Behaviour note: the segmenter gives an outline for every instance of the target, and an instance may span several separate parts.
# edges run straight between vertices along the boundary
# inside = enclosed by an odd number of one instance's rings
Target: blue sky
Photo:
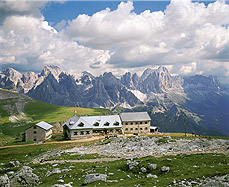
[[[141,74],[147,68],[156,68],[159,66],[166,66],[173,75],[177,74],[187,76],[196,74],[207,75],[217,75],[221,81],[225,83],[229,82],[229,0],[225,3],[223,0],[213,1],[202,1],[194,2],[190,0],[155,1],[61,1],[57,2],[51,1],[6,1],[0,1],[0,70],[11,67],[23,72],[29,71],[40,72],[45,65],[54,65],[58,66],[65,71],[72,74],[78,75],[83,71],[87,71],[95,75],[99,75],[109,71],[118,76],[128,72]]]

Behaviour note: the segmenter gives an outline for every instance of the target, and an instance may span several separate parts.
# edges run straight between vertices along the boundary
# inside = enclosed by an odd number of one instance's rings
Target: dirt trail
[[[102,139],[105,137],[103,136],[97,136],[89,138],[74,140],[60,141],[56,141],[41,143],[26,144],[22,145],[16,145],[4,146],[0,147],[0,149],[5,148],[19,147],[32,146],[38,145],[53,144],[60,144],[75,143],[88,142],[96,140]]]
[[[63,163],[69,162],[72,163],[87,163],[102,162],[106,161],[106,162],[119,160],[123,158],[97,158],[95,159],[87,159],[71,160],[59,160],[43,161],[44,162],[36,161],[32,163],[37,164],[39,164],[40,162],[41,165],[46,164]]]

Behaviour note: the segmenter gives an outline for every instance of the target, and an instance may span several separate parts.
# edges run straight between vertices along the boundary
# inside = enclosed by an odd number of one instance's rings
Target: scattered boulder
[[[56,181],[63,183],[64,183],[64,180],[62,179]]]
[[[11,180],[10,183],[11,181],[11,186],[34,186],[39,184],[39,179],[37,175],[32,172],[34,170],[31,167],[27,166],[23,166],[18,172],[13,175]]]
[[[9,164],[11,167],[16,167],[20,165],[20,162],[18,161],[10,161]]]
[[[162,172],[169,172],[170,170],[170,168],[165,166],[164,165],[161,169]]]
[[[52,186],[50,187],[72,187],[71,183],[72,184],[74,183],[71,182],[67,184],[55,184]]]
[[[143,173],[147,172],[147,169],[143,167],[141,167],[141,172]]]
[[[50,171],[47,171],[46,176],[49,176],[54,174],[58,174],[58,173],[67,172],[65,170],[69,171],[68,169],[63,169],[63,170],[60,170],[59,168],[54,168],[51,172]],[[64,171],[63,171],[64,170]]]
[[[93,174],[87,174],[85,178],[83,183],[84,185],[89,184],[91,183],[99,180],[106,181],[107,175],[106,174],[102,174],[97,173]]]
[[[132,169],[137,167],[139,164],[138,162],[130,160],[127,160],[126,165],[127,163],[128,169],[132,170]]]
[[[151,170],[155,170],[157,168],[157,164],[150,164],[150,162],[148,168]]]
[[[2,175],[4,176],[0,176],[0,186],[3,187],[10,187],[10,181],[7,174]]]
[[[152,175],[150,172],[149,175],[148,173],[146,177],[149,178],[158,178],[157,175]]]

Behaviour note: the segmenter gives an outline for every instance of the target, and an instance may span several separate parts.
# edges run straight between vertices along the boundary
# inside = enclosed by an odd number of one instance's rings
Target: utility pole
[[[184,121],[185,133],[185,137],[186,135],[186,119],[184,117]]]

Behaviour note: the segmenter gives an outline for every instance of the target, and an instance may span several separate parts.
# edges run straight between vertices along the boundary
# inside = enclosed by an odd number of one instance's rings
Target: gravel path
[[[71,160],[54,160],[41,162],[37,161],[32,163],[36,164],[40,163],[41,165],[46,164],[62,163],[67,163],[65,162],[74,163],[88,163],[103,162],[107,162],[114,161],[122,159],[123,158],[98,158],[94,159],[87,159]]]

